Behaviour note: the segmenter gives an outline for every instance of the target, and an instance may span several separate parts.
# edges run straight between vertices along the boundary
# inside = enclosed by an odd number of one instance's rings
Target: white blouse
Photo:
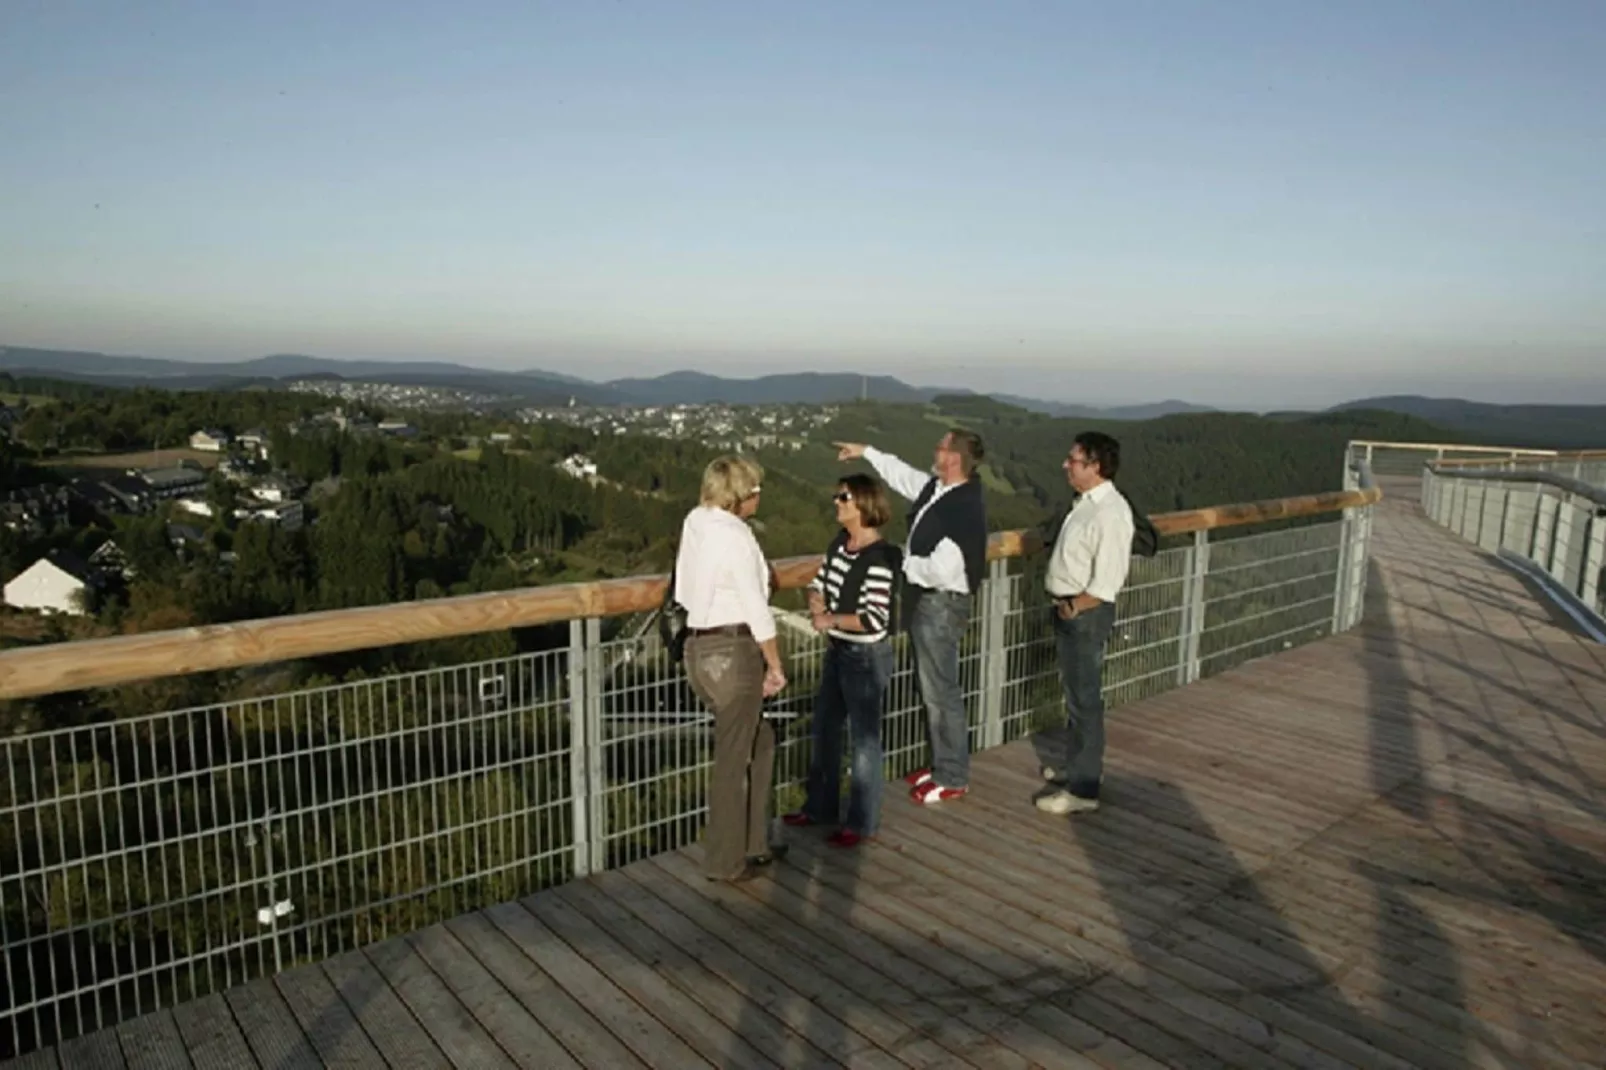
[[[689,628],[709,628],[742,623],[748,624],[754,639],[761,642],[776,637],[776,625],[770,605],[769,566],[747,522],[725,510],[700,505],[688,514],[683,524],[676,563],[676,601],[686,609]]]

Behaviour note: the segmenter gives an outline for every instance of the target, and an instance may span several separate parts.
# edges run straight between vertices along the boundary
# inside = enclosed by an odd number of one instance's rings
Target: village
[[[339,476],[311,484],[274,463],[271,431],[260,426],[235,432],[219,427],[199,427],[178,447],[134,455],[67,457],[55,466],[62,479],[0,490],[0,527],[25,542],[98,526],[114,527],[117,518],[161,516],[168,545],[179,560],[198,561],[209,546],[208,529],[217,524],[271,524],[292,532],[314,521],[308,506],[339,487]],[[835,417],[837,405],[742,406],[719,404],[683,404],[652,406],[586,406],[571,400],[566,405],[524,408],[502,413],[503,429],[463,437],[469,447],[517,447],[519,425],[559,424],[609,436],[629,434],[702,443],[719,450],[800,449],[811,431]],[[76,616],[92,613],[96,593],[132,579],[132,569],[114,537],[85,555],[55,547],[4,580],[3,604],[11,609]],[[331,433],[420,442],[423,433],[407,420],[348,413],[343,404],[285,427],[292,436]],[[443,400],[429,388],[343,382],[301,385],[376,412],[405,399],[416,409],[437,411]],[[595,484],[608,480],[591,457],[575,451],[557,461],[555,467],[569,477]],[[0,405],[0,436],[20,424],[23,410]],[[215,554],[217,568],[229,569],[233,555],[226,550]],[[487,399],[459,397],[450,400],[474,405]]]

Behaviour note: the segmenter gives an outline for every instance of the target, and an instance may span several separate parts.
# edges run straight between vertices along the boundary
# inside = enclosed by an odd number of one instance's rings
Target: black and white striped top
[[[852,632],[833,628],[826,633],[832,637],[854,642],[874,642],[887,636],[892,610],[894,581],[899,568],[901,554],[897,547],[882,539],[856,553],[847,548],[847,534],[844,530],[833,540],[810,587],[822,593],[827,611],[832,614],[858,614],[865,632]]]

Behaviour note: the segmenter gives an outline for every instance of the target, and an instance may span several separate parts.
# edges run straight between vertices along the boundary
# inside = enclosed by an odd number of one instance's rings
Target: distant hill
[[[713,402],[733,404],[764,404],[787,403],[818,404],[858,399],[902,403],[924,403],[943,393],[967,393],[950,389],[914,387],[890,376],[866,376],[850,373],[798,373],[770,375],[747,379],[723,378],[693,371],[676,371],[659,377],[618,379],[605,384],[640,404],[663,404]]]
[[[1514,446],[1557,449],[1606,448],[1606,405],[1494,404],[1451,398],[1433,398],[1416,395],[1395,395],[1354,400],[1335,406],[1328,412],[1347,412],[1355,410],[1385,411],[1414,417],[1459,432],[1477,436],[1476,440]]]
[[[1137,405],[1102,407],[1061,402],[1001,393],[990,395],[999,400],[1032,411],[1055,417],[1121,421],[1138,421],[1185,413],[1203,413],[1221,411],[1214,408],[1173,399]]]

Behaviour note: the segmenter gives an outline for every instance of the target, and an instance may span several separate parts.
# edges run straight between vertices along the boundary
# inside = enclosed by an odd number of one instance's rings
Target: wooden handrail
[[[235,622],[18,649],[0,653],[0,700],[124,684],[143,680],[268,664],[310,657],[596,617],[651,611],[660,605],[667,577],[657,575],[558,585]],[[1375,488],[1235,504],[1155,515],[1151,519],[1161,535],[1173,535],[1324,514],[1374,504],[1382,495]],[[779,586],[788,590],[808,585],[819,566],[820,555],[807,555],[774,561]],[[989,558],[1017,557],[1033,552],[1040,544],[1034,532],[1017,530],[997,533],[990,538]]]

